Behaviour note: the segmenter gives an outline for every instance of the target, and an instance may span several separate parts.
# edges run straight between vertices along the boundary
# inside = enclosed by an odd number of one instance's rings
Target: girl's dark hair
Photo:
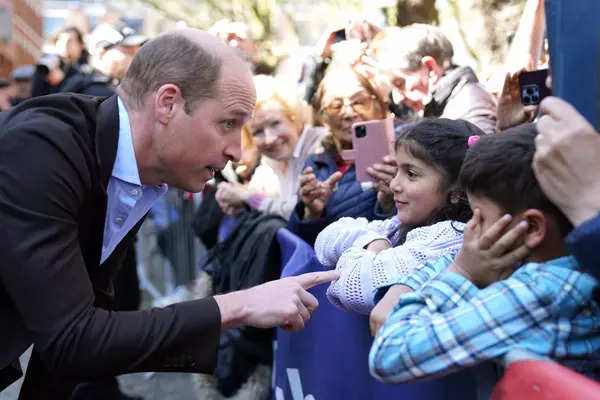
[[[472,214],[465,192],[458,183],[460,170],[467,150],[469,136],[478,135],[483,137],[484,133],[478,127],[464,120],[454,120],[442,118],[428,119],[418,123],[409,125],[399,133],[396,142],[396,151],[401,147],[414,157],[421,160],[439,171],[443,178],[441,190],[448,190],[448,197],[444,206],[433,212],[425,222],[418,225],[425,226],[446,220],[466,222],[471,218]],[[417,227],[400,224],[399,229],[399,238],[397,244],[403,243],[408,232]],[[393,232],[392,237],[397,233]]]
[[[556,219],[562,234],[565,235],[572,229],[572,225],[564,215],[544,194],[534,174],[532,163],[535,151],[535,138],[537,131],[534,124],[526,123],[506,130],[501,133],[485,137],[474,144],[468,151],[464,161],[460,175],[460,183],[469,193],[482,196],[492,201],[505,211],[512,214],[524,211],[530,208],[534,208],[553,215]]]

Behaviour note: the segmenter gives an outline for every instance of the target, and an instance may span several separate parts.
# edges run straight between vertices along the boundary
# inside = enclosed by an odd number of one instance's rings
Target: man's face
[[[154,140],[154,146],[161,166],[163,182],[190,192],[198,192],[202,190],[206,182],[214,177],[215,171],[224,168],[228,161],[239,160],[241,155],[241,127],[251,116],[255,103],[255,91],[251,76],[244,66],[240,64],[223,63],[217,97],[213,99],[205,99],[196,104],[190,115],[186,114],[182,105],[178,106],[176,113],[168,123],[165,130],[156,134]]]
[[[390,75],[390,79],[392,86],[392,96],[394,103],[398,104],[403,103],[407,105],[417,112],[423,110],[425,105],[431,101],[431,88],[429,84],[428,76],[426,68],[422,67],[415,71],[406,69],[396,68],[391,70]]]
[[[429,70],[422,64],[416,69],[412,69],[408,68],[408,62],[404,55],[396,53],[388,46],[381,49],[374,55],[381,68],[385,73],[392,87],[392,96],[394,103],[407,105],[417,112],[423,110],[425,105],[431,100],[431,94],[432,88],[429,81]]]

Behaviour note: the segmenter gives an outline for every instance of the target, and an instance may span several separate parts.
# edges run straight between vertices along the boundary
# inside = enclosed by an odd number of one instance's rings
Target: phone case
[[[538,105],[544,97],[551,95],[551,90],[546,85],[546,79],[548,75],[548,69],[541,69],[532,71],[522,72],[519,76],[519,82],[522,105]]]
[[[366,169],[373,164],[382,162],[384,156],[394,153],[394,144],[395,138],[394,131],[393,118],[389,118],[382,120],[375,120],[359,122],[352,125],[352,135],[353,149],[342,151],[342,158],[346,160],[354,160],[355,164],[357,181],[364,182],[373,182],[376,180],[367,173]]]

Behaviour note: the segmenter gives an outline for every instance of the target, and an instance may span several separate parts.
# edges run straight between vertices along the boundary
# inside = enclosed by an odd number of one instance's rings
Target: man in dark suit
[[[261,328],[279,326],[291,330],[301,329],[318,304],[307,288],[337,278],[335,271],[308,274],[269,282],[249,289],[152,310],[127,312],[113,311],[113,280],[148,208],[171,185],[196,193],[228,161],[240,158],[240,129],[254,109],[255,93],[248,67],[231,48],[205,32],[188,29],[162,35],[144,45],[133,61],[115,96],[99,98],[70,94],[60,94],[32,99],[0,115],[0,315],[0,391],[19,375],[18,358],[30,345],[34,347],[19,399],[67,399],[77,383],[131,372],[148,371],[210,372],[214,369],[220,331],[244,324]]]

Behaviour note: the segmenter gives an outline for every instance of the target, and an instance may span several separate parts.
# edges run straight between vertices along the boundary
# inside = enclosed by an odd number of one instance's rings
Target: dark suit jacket
[[[32,99],[0,115],[0,370],[11,373],[10,365],[33,343],[35,360],[39,359],[39,365],[30,366],[20,398],[41,398],[39,393],[52,393],[44,384],[62,386],[53,399],[67,394],[77,381],[142,371],[174,371],[207,372],[214,370],[220,331],[220,312],[213,298],[182,303],[162,309],[134,312],[112,312],[112,279],[119,267],[127,247],[131,245],[137,228],[130,232],[105,262],[99,266],[107,201],[106,189],[116,155],[118,135],[118,113],[116,95],[105,99],[71,94],[57,94]],[[28,376],[36,369],[40,379]],[[31,396],[22,394],[31,389]]]

